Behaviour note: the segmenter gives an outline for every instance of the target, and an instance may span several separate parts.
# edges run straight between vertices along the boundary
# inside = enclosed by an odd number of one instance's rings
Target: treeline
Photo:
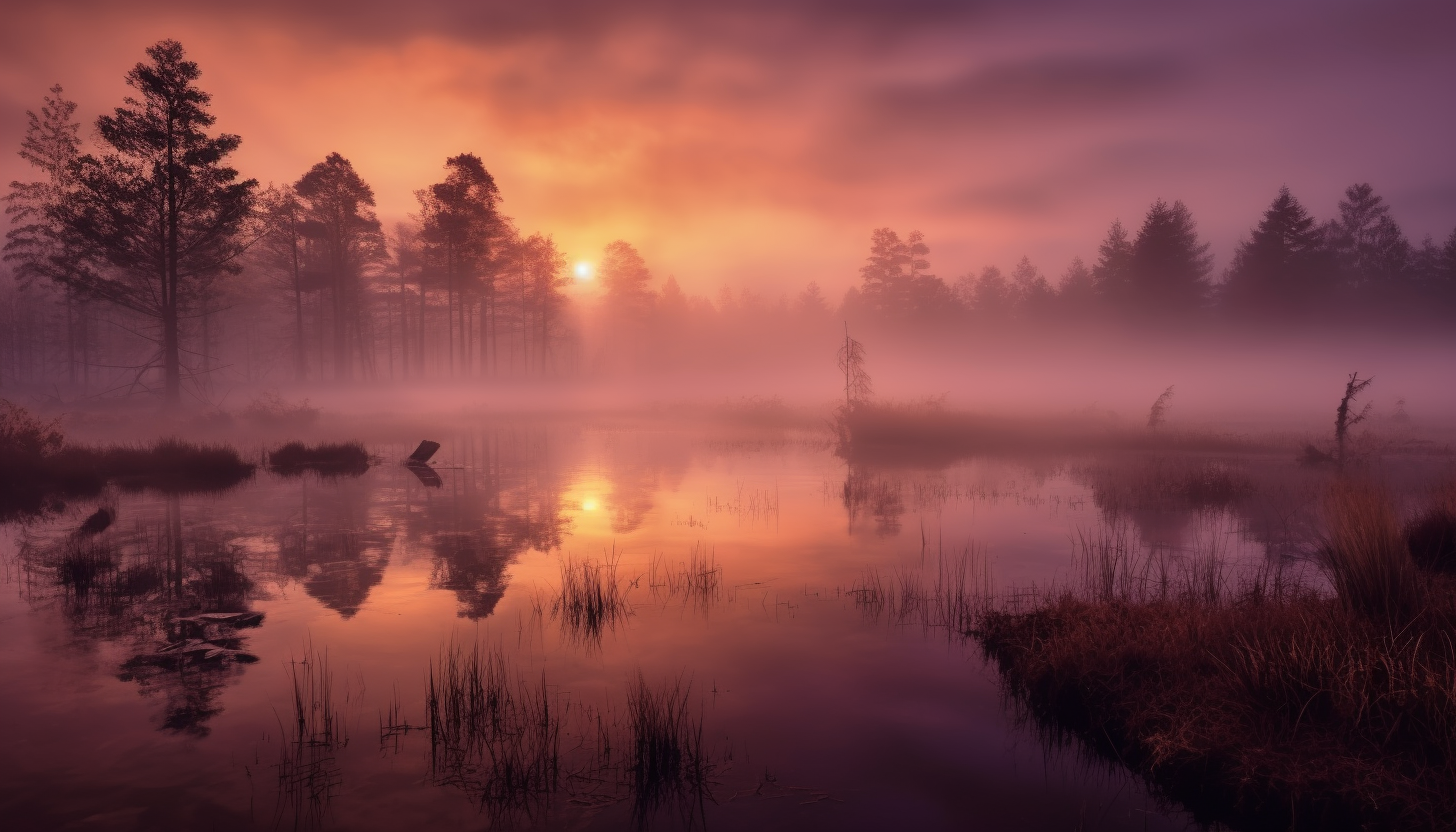
[[[1284,187],[1237,249],[1231,263],[1217,277],[1208,243],[1200,241],[1192,214],[1182,202],[1155,201],[1134,237],[1118,220],[1113,222],[1092,266],[1075,257],[1054,285],[1026,256],[1007,274],[994,265],[948,282],[930,273],[929,249],[919,231],[902,238],[888,227],[874,231],[860,286],[850,290],[843,303],[845,315],[866,322],[999,324],[1104,320],[1127,324],[1184,323],[1198,319],[1236,324],[1293,326],[1361,321],[1447,327],[1456,313],[1456,229],[1439,245],[1428,236],[1419,246],[1411,243],[1392,216],[1388,205],[1367,183],[1348,187],[1334,217],[1320,224]]]
[[[35,178],[9,186],[4,261],[14,276],[0,293],[0,388],[22,386],[60,399],[148,392],[217,406],[233,389],[294,383],[572,376],[622,370],[651,373],[757,366],[833,342],[840,323],[910,325],[909,330],[994,332],[1033,323],[1102,322],[1142,324],[1203,320],[1286,326],[1360,320],[1445,325],[1456,310],[1456,231],[1443,243],[1411,244],[1369,185],[1350,187],[1334,218],[1320,224],[1283,189],[1220,275],[1184,204],[1155,202],[1135,235],[1115,221],[1091,265],[1075,258],[1055,284],[1025,257],[1008,274],[993,266],[948,282],[931,273],[924,236],[877,229],[858,285],[833,304],[815,284],[778,298],[724,288],[713,300],[687,295],[671,275],[659,286],[639,252],[625,240],[609,244],[598,266],[601,304],[572,303],[567,259],[548,233],[525,233],[502,210],[503,196],[480,156],[465,152],[445,159],[440,179],[415,191],[418,209],[410,220],[386,231],[375,214],[375,192],[347,158],[332,152],[289,183],[264,186],[229,165],[241,137],[214,132],[209,95],[196,85],[201,73],[176,41],[161,41],[125,76],[133,95],[94,124],[95,147],[84,148],[75,105],[56,85],[30,120],[19,151]]]
[[[207,403],[221,395],[218,379],[264,382],[568,373],[579,363],[579,344],[563,289],[569,281],[565,257],[548,234],[522,232],[500,209],[500,191],[479,157],[465,152],[446,160],[442,180],[417,190],[418,215],[387,234],[376,216],[374,191],[346,157],[332,152],[290,184],[263,187],[228,164],[242,139],[211,131],[210,96],[197,86],[200,71],[176,41],[162,41],[125,78],[134,95],[95,123],[96,149],[84,153],[75,105],[57,85],[30,120],[19,154],[36,169],[34,181],[13,183],[5,199],[10,223],[4,257],[16,280],[2,300],[5,336],[0,346],[0,386],[8,382],[92,394],[152,391],[175,403],[187,394]]]

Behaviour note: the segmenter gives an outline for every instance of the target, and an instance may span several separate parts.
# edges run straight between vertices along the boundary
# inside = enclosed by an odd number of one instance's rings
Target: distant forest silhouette
[[[10,223],[3,256],[14,277],[0,293],[0,389],[16,386],[90,396],[153,392],[174,403],[186,397],[215,404],[221,377],[237,383],[576,376],[619,366],[651,371],[659,365],[771,357],[788,333],[832,343],[838,322],[904,331],[1008,331],[1040,325],[1113,326],[1131,331],[1194,322],[1235,327],[1289,328],[1364,323],[1443,331],[1456,313],[1456,235],[1412,244],[1368,183],[1349,186],[1333,217],[1321,223],[1282,188],[1220,273],[1183,202],[1156,200],[1135,231],[1113,221],[1091,264],[1075,258],[1054,282],[1025,256],[1008,273],[993,265],[948,281],[931,273],[929,246],[921,233],[874,229],[859,282],[836,306],[814,282],[780,299],[724,288],[715,300],[689,296],[670,275],[659,289],[642,255],[626,240],[610,243],[597,264],[603,300],[589,308],[568,298],[569,263],[548,233],[527,233],[502,212],[503,197],[480,156],[467,152],[445,159],[441,179],[416,191],[418,213],[389,231],[376,218],[374,191],[346,157],[331,152],[289,184],[263,186],[228,165],[242,139],[211,132],[210,96],[196,85],[201,73],[176,41],[161,41],[125,76],[132,96],[95,124],[96,146],[84,148],[75,105],[56,85],[30,120],[19,154],[36,169],[33,181],[12,183],[5,201]]]

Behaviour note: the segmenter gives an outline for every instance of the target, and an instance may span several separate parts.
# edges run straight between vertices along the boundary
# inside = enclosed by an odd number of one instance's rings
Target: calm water
[[[969,546],[988,563],[998,589],[1068,580],[1074,534],[1099,528],[1117,502],[1115,477],[1088,460],[975,460],[933,470],[849,468],[819,435],[779,432],[613,428],[571,423],[493,425],[442,437],[434,489],[399,464],[418,435],[370,445],[385,460],[357,479],[283,478],[264,472],[243,487],[220,495],[111,494],[117,523],[87,544],[102,555],[78,562],[73,532],[96,504],[77,505],[52,521],[2,530],[4,592],[0,594],[1,816],[7,829],[552,828],[884,829],[1184,829],[1189,818],[1154,801],[1137,782],[1066,749],[1049,748],[1014,715],[975,646],[917,618],[856,603],[866,573],[929,584]],[[482,799],[478,768],[449,772],[432,765],[429,733],[380,727],[425,724],[425,679],[451,641],[500,651],[528,687],[542,681],[562,720],[565,776],[553,796],[505,805]],[[686,685],[690,717],[700,718],[709,785],[702,801],[679,789],[642,809],[622,771],[580,764],[614,741],[621,757],[629,686],[640,672],[649,687]],[[1218,546],[1231,557],[1260,557],[1279,535],[1273,520],[1223,511],[1214,499],[1197,512],[1185,506],[1121,505],[1132,537],[1167,549]],[[626,604],[598,629],[575,627],[554,606],[567,562],[613,563]],[[311,749],[303,770],[295,754],[293,680],[305,658],[332,682],[336,741]],[[209,624],[176,620],[210,611],[262,613],[262,621]],[[167,658],[194,636],[233,652]],[[695,559],[708,579],[683,587],[680,576]]]

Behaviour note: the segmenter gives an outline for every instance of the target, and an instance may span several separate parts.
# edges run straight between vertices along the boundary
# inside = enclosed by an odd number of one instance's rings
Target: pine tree
[[[457,352],[462,368],[468,366],[466,321],[472,294],[479,294],[482,307],[482,370],[485,363],[487,343],[493,342],[496,293],[496,272],[493,261],[507,238],[508,221],[499,214],[500,194],[497,185],[477,155],[467,153],[451,157],[445,163],[447,174],[445,180],[415,193],[421,206],[422,234],[445,278],[447,297],[447,329],[451,334],[448,351],[450,367],[454,371]]]
[[[1212,289],[1207,278],[1212,266],[1209,244],[1198,241],[1195,224],[1186,206],[1179,200],[1170,205],[1160,199],[1152,205],[1133,245],[1129,274],[1131,283],[1127,301],[1132,309],[1159,316],[1185,317],[1196,312],[1205,305]]]
[[[365,308],[362,281],[364,270],[388,257],[381,225],[374,213],[375,198],[372,189],[359,175],[348,160],[335,151],[314,166],[294,184],[294,191],[303,202],[305,216],[322,244],[325,262],[324,271],[331,296],[334,376],[343,381],[352,377],[352,353],[357,351],[360,361],[369,361],[369,355],[364,348]],[[356,349],[349,348],[352,339]]]
[[[1011,289],[1017,311],[1020,317],[1029,320],[1043,319],[1049,315],[1055,302],[1055,292],[1046,278],[1031,262],[1027,256],[1023,256],[1012,273],[1012,285]]]
[[[223,163],[242,141],[234,134],[207,135],[216,118],[207,111],[211,96],[194,85],[201,73],[176,41],[164,40],[146,50],[150,63],[138,63],[125,79],[138,96],[97,121],[97,133],[111,152],[100,157],[82,156],[76,164],[76,189],[61,206],[66,235],[98,262],[100,267],[86,272],[75,281],[87,292],[154,320],[158,326],[165,402],[175,405],[180,401],[182,374],[181,323],[184,315],[202,306],[215,278],[234,271],[245,244],[240,233],[251,212],[257,181],[239,180],[237,171]]]
[[[44,98],[40,114],[27,110],[28,127],[19,153],[42,177],[30,182],[13,181],[4,200],[12,226],[7,233],[3,261],[15,264],[15,276],[24,287],[41,280],[60,287],[65,297],[66,315],[68,380],[73,386],[77,382],[78,346],[83,354],[87,336],[86,316],[82,312],[82,298],[78,297],[77,279],[83,266],[83,252],[66,240],[60,220],[61,209],[75,187],[74,166],[80,155],[79,124],[73,119],[77,104],[64,98],[62,86],[55,84]]]
[[[1087,267],[1080,257],[1074,257],[1061,278],[1057,291],[1057,305],[1067,317],[1088,317],[1096,308],[1099,302],[1096,280],[1091,269]]]
[[[1133,246],[1120,220],[1114,220],[1104,241],[1099,245],[1099,258],[1092,271],[1097,294],[1105,301],[1113,304],[1123,302],[1131,291],[1131,268],[1133,253]]]
[[[1287,318],[1327,305],[1330,299],[1322,255],[1322,236],[1314,220],[1285,186],[1266,211],[1260,222],[1237,250],[1222,288],[1222,303],[1233,313],[1244,317]]]
[[[1406,294],[1412,247],[1390,212],[1390,207],[1367,182],[1348,187],[1338,207],[1338,218],[1327,223],[1324,229],[1325,243],[1343,277],[1352,299],[1363,310],[1390,306]]]

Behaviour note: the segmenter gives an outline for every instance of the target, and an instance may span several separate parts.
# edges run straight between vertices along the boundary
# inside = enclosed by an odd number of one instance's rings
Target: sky
[[[421,0],[0,2],[0,182],[30,176],[17,155],[26,115],[56,82],[78,103],[88,139],[96,116],[122,103],[125,73],[160,39],[177,38],[200,65],[220,129],[243,137],[235,165],[264,182],[291,182],[330,152],[341,152],[373,187],[387,228],[417,210],[413,192],[441,178],[446,157],[468,151],[482,156],[521,231],[550,233],[573,259],[593,261],[613,238],[635,243],[660,281],[671,273],[688,291],[713,297],[724,284],[778,297],[816,280],[833,297],[855,282],[874,227],[924,231],[934,272],[949,280],[992,263],[1007,269],[1025,254],[1055,281],[1074,255],[1090,260],[1114,217],[1135,228],[1153,199],[1184,200],[1222,267],[1279,188],[1286,185],[1319,217],[1330,217],[1345,186],[1367,180],[1385,197],[1410,236],[1443,239],[1456,227],[1456,2],[1328,0],[1185,2],[762,0],[728,3],[651,0]]]

